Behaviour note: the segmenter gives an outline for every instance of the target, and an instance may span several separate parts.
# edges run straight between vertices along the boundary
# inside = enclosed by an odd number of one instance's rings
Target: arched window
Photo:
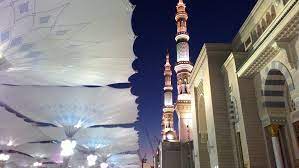
[[[263,32],[261,27],[258,23],[257,28],[256,32],[257,30],[257,35],[258,37],[262,35],[262,31]]]
[[[271,15],[272,21],[276,18],[276,14],[275,7],[273,5],[271,8]]]
[[[276,118],[278,115],[283,120],[289,113],[289,98],[288,100],[289,92],[289,87],[286,79],[284,75],[279,69],[273,69],[268,72],[266,80],[264,84],[265,85],[263,93],[264,100],[263,105],[270,118]],[[287,137],[291,137],[289,133],[291,132],[290,128],[287,123],[275,123],[275,121],[271,121],[274,123],[271,123],[279,125],[278,131],[275,136],[272,132],[267,134],[278,138],[277,143],[278,141],[280,145],[281,151],[268,151],[272,158],[275,158],[277,154],[281,153],[284,167],[292,167],[290,158],[290,150],[289,146],[293,145],[287,140]],[[275,141],[271,138],[267,138],[268,143],[274,145]]]
[[[265,19],[262,19],[261,26],[262,24],[262,31],[265,31],[267,27],[267,23],[266,23]]]
[[[268,12],[266,15],[266,20],[268,27],[270,25],[273,19],[272,18],[270,13]]]

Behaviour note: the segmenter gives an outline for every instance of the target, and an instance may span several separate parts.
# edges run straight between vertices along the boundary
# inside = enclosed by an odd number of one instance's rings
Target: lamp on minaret
[[[179,0],[179,1],[176,7],[177,11],[175,18],[177,25],[177,34],[175,38],[177,45],[177,61],[175,69],[177,76],[177,84],[178,96],[176,104],[176,111],[178,115],[179,119],[179,138],[181,142],[186,142],[192,139],[191,135],[192,127],[191,101],[190,86],[190,78],[193,67],[189,59],[189,46],[188,42],[190,38],[187,29],[187,25],[188,15],[186,11],[186,6],[183,1],[184,0]]]
[[[171,78],[172,74],[170,61],[169,52],[167,51],[165,67],[164,74],[165,79],[164,90],[164,105],[163,109],[162,126],[162,133],[161,131],[163,141],[176,141],[177,139],[176,134],[174,129],[174,125],[173,116],[174,108],[172,94],[173,89],[171,81]]]

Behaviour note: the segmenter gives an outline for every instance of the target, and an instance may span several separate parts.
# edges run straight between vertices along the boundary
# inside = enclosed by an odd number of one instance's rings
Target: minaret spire
[[[179,137],[181,142],[185,142],[190,140],[190,131],[192,127],[191,103],[190,84],[190,78],[193,67],[190,61],[189,54],[189,42],[188,44],[190,38],[188,33],[187,24],[188,18],[188,14],[186,11],[186,6],[183,1],[184,0],[179,0],[179,1],[176,7],[177,11],[175,18],[177,25],[177,34],[175,38],[177,45],[177,61],[175,69],[177,76],[177,84],[178,96],[176,104],[176,111],[178,115],[179,119]]]
[[[174,129],[174,125],[173,116],[174,108],[172,94],[173,89],[171,81],[172,72],[171,68],[169,52],[167,49],[166,60],[164,67],[164,75],[165,79],[164,88],[164,105],[163,109],[162,128],[162,133],[161,131],[163,141],[175,141],[176,139],[176,134]]]
[[[183,36],[184,35],[185,35],[185,39],[186,37],[188,42],[189,38],[187,31],[187,25],[188,15],[186,11],[186,6],[183,1],[184,0],[179,0],[179,1],[176,7],[177,11],[175,18],[175,19],[177,23],[177,35],[181,35],[180,37],[176,37],[176,41],[178,40],[177,38],[179,38]]]

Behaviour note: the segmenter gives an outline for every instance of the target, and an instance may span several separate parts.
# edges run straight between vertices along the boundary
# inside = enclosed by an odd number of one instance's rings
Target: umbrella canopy
[[[0,107],[0,149],[5,150],[11,149],[19,145],[25,144],[29,142],[42,141],[50,140],[50,137],[45,134],[39,129],[35,127],[30,124],[25,122],[21,119],[19,118],[15,115],[9,112],[5,109]]]
[[[137,106],[135,102],[136,97],[132,95],[129,88],[120,89],[109,87],[128,82],[128,78],[133,74],[132,63],[135,59],[133,51],[133,45],[135,38],[131,25],[133,7],[128,0],[8,0],[0,0],[0,117],[0,153],[9,154],[10,158],[5,163],[5,167],[31,167],[36,163],[41,163],[46,167],[70,166],[75,167],[88,166],[87,157],[92,154],[98,155],[96,166],[105,161],[114,167],[138,166],[134,154],[127,154],[138,150],[138,133],[132,128],[121,128],[117,126],[135,123],[138,117]],[[93,161],[94,157],[90,156],[89,161]]]
[[[10,86],[2,85],[0,88],[1,95],[0,96],[0,102],[12,108],[23,115],[35,121],[49,123],[51,123],[60,127],[70,126],[87,127],[95,125],[100,125],[123,124],[132,123],[137,120],[137,106],[135,102],[136,97],[131,94],[129,89],[117,89],[109,87],[87,88],[89,87],[48,87],[26,86]]]
[[[102,86],[114,83],[121,83],[128,82],[128,77],[134,73],[131,65],[135,58],[133,51],[134,35],[131,26],[131,19],[133,8],[128,0],[50,0],[19,0],[15,1],[7,0],[2,0],[0,3],[0,54],[2,65],[0,75],[1,79],[1,83],[23,85],[100,85]]]
[[[140,168],[140,163],[139,156],[136,154],[117,154],[119,155],[114,155],[110,157],[107,161],[107,162],[109,165],[113,165],[118,168],[120,168],[133,167],[138,165]]]
[[[78,144],[84,147],[85,147],[85,151],[86,153],[93,152],[103,156],[108,157],[119,153],[123,153],[127,152],[136,151],[138,150],[138,135],[137,131],[134,130],[134,128],[123,128],[117,127],[119,128],[90,128],[79,131],[74,137],[74,139],[76,139]]]
[[[76,151],[73,157],[72,155],[69,162],[69,166],[75,167],[82,166],[86,166],[87,160],[88,155],[92,154],[98,156],[97,163],[98,164],[105,162],[111,165],[118,165],[135,164],[139,162],[139,157],[135,154],[121,154],[124,153],[133,153],[137,151],[139,147],[138,142],[138,136],[137,132],[132,128],[122,128],[119,127],[115,128],[86,128],[80,130],[71,138],[77,142]],[[46,128],[40,128],[41,130],[51,136],[51,138],[56,139],[59,141],[62,141],[68,138],[65,134],[64,129],[62,128],[44,127]]]
[[[114,154],[122,153],[126,152],[137,151],[138,149],[138,133],[132,128],[122,128],[89,128],[81,129],[71,138],[77,141],[77,144],[81,146],[80,150],[85,153],[96,153],[108,157]],[[44,127],[39,129],[48,135],[53,139],[60,141],[62,141],[68,138],[65,134],[65,129],[63,128]]]
[[[31,157],[24,154],[17,153],[15,152],[11,152],[10,154],[9,152],[10,158],[6,163],[6,165],[5,163],[6,168],[23,168],[32,166],[33,162],[34,164],[34,159]]]
[[[54,143],[26,143],[28,144],[21,145],[17,147],[16,148],[15,150],[20,152],[25,153],[33,157],[36,161],[45,162],[61,163],[63,159],[62,158],[60,155],[60,144]]]
[[[109,167],[107,168],[139,168],[141,167],[138,155],[136,154],[117,154],[119,155],[114,155],[107,159],[104,159],[100,157],[99,156],[96,162],[94,167],[100,167],[102,163],[103,164],[107,164]],[[84,153],[79,153],[79,152],[72,156],[72,157],[69,163],[70,168],[71,167],[78,168],[85,167],[89,167],[87,159],[86,159],[88,155]]]

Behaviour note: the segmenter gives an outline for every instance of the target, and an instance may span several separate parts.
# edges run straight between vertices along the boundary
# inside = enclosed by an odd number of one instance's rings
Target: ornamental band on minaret
[[[177,7],[177,12],[175,18],[177,25],[177,34],[175,38],[177,45],[177,61],[175,69],[177,76],[177,84],[178,96],[176,104],[176,111],[178,115],[179,119],[179,138],[181,142],[186,142],[192,139],[191,135],[192,126],[191,105],[190,82],[190,78],[193,67],[189,59],[189,44],[188,42],[190,37],[187,31],[187,25],[188,15],[186,11],[186,6],[183,1],[184,0],[179,0]]]
[[[175,141],[176,139],[176,134],[174,129],[174,125],[173,116],[174,108],[172,94],[173,89],[172,85],[171,80],[172,73],[171,66],[169,59],[169,52],[167,51],[165,67],[164,74],[165,78],[164,91],[164,105],[163,109],[162,128],[162,133],[161,131],[163,141]]]

